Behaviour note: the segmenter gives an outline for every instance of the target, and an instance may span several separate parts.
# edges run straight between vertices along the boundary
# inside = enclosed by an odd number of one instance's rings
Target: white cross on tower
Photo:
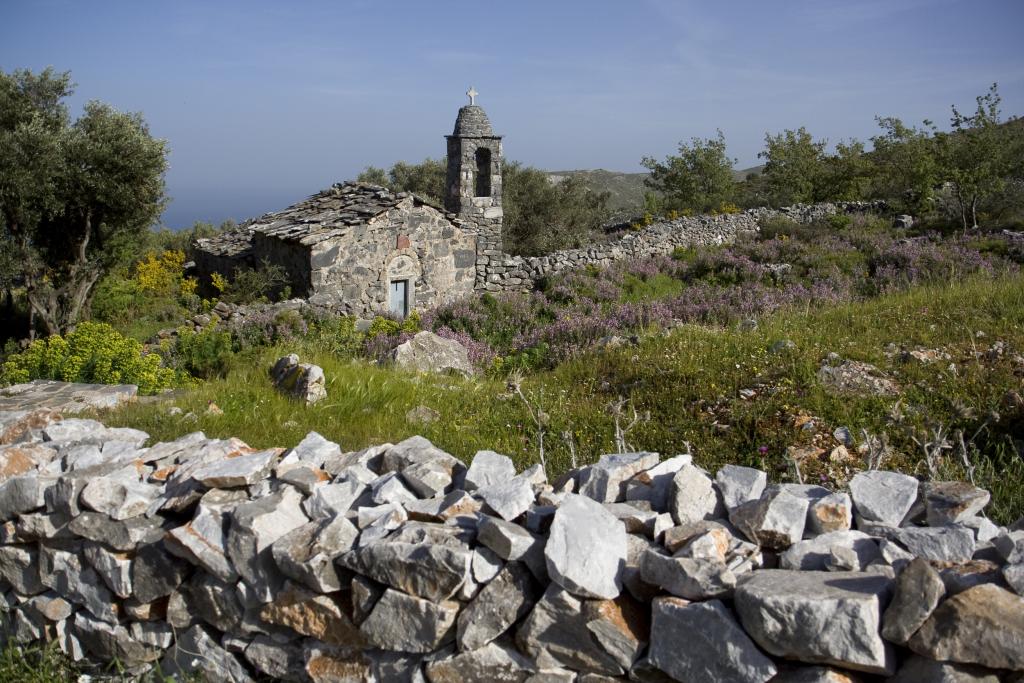
[[[470,105],[475,105],[475,97],[479,94],[471,85],[469,89],[466,93],[470,100]]]

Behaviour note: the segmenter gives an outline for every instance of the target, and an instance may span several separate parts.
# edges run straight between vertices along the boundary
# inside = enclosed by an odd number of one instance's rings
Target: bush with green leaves
[[[167,364],[181,372],[200,379],[207,379],[226,376],[231,364],[235,351],[231,333],[213,327],[196,332],[187,328],[180,329],[173,343],[165,344],[163,351]]]
[[[153,394],[181,383],[181,379],[174,369],[163,367],[161,356],[155,353],[145,353],[141,343],[118,332],[106,323],[83,322],[65,336],[54,335],[44,339],[36,339],[26,350],[8,357],[0,370],[0,380],[4,384],[21,383],[36,379],[50,379],[71,382],[111,384],[137,384],[141,394]]]

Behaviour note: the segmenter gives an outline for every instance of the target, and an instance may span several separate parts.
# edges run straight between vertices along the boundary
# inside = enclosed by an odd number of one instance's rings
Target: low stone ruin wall
[[[777,217],[788,218],[800,223],[809,223],[832,215],[844,213],[861,213],[883,209],[885,204],[878,202],[845,202],[794,206],[778,209],[756,208],[733,214],[704,215],[654,223],[636,232],[627,233],[620,240],[588,248],[567,250],[537,257],[523,257],[506,255],[491,257],[483,256],[478,264],[478,271],[485,274],[484,284],[477,287],[494,292],[532,289],[540,278],[557,273],[590,265],[605,266],[617,260],[642,258],[670,253],[678,247],[710,246],[733,243],[744,234],[756,234],[759,230],[759,221]]]
[[[420,437],[350,453],[313,432],[292,449],[254,450],[237,439],[218,440],[196,433],[145,448],[146,433],[85,420],[36,416],[27,419],[16,444],[0,447],[0,587],[3,636],[21,642],[54,641],[73,658],[120,665],[136,676],[156,666],[165,675],[195,672],[212,681],[286,680],[309,681],[551,682],[664,681],[696,682],[897,681],[1020,681],[1024,664],[1024,530],[998,528],[980,514],[990,495],[966,483],[922,483],[902,473],[871,471],[853,477],[848,493],[794,484],[766,485],[765,472],[731,465],[709,475],[684,455],[663,459],[652,453],[611,454],[550,484],[538,465],[517,474],[509,458],[484,450],[468,466]]]

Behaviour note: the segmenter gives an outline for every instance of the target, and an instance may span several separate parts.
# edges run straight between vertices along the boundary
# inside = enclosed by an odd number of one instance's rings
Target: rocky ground
[[[55,641],[72,659],[95,663],[118,662],[133,675],[199,673],[210,680],[413,681],[873,681],[1020,681],[1024,663],[1024,524],[1000,529],[982,515],[990,494],[963,482],[923,482],[902,473],[872,470],[854,475],[846,492],[796,484],[769,484],[764,471],[728,465],[711,475],[685,455],[663,458],[652,452],[614,454],[549,482],[540,465],[517,474],[510,458],[485,450],[468,466],[421,437],[349,453],[313,432],[291,449],[254,450],[238,439],[209,439],[200,432],[150,446],[145,432],[38,411],[2,417],[6,446],[0,446],[0,582],[4,597],[3,635],[17,642]]]

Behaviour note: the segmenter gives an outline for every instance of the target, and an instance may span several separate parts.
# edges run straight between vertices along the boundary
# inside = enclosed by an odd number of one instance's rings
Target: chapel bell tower
[[[470,227],[475,227],[478,235],[477,251],[478,265],[487,263],[490,258],[502,255],[502,155],[501,136],[495,135],[485,112],[474,100],[478,94],[471,86],[467,94],[471,102],[459,110],[452,135],[447,135],[447,168],[445,208],[456,215]]]

